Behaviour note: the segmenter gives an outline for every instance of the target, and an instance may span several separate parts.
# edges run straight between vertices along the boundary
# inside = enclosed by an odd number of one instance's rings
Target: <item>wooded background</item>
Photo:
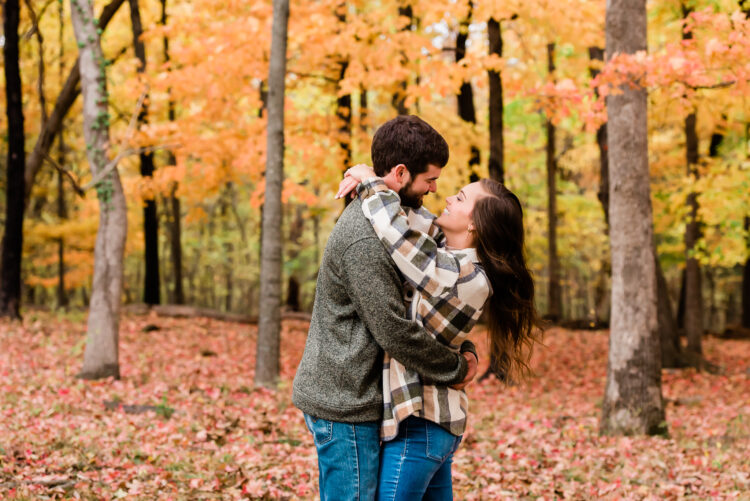
[[[289,310],[310,310],[322,246],[343,205],[332,197],[344,170],[353,163],[368,162],[371,137],[378,125],[399,113],[419,114],[447,138],[452,153],[435,195],[425,198],[429,208],[439,211],[446,197],[477,176],[503,180],[525,203],[528,258],[537,283],[539,310],[552,320],[593,327],[609,322],[611,281],[606,96],[618,94],[622,84],[640,86],[648,95],[647,143],[625,152],[647,155],[662,347],[684,330],[691,352],[700,353],[700,335],[734,326],[750,327],[749,225],[750,197],[748,86],[750,51],[750,2],[667,0],[648,2],[648,53],[616,49],[605,56],[605,4],[601,1],[449,1],[292,1],[288,23],[281,220],[284,300]],[[111,0],[90,5],[82,0],[4,1],[4,67],[7,113],[3,115],[2,208],[4,232],[0,307],[7,316],[18,316],[19,305],[47,307],[88,306],[91,302],[96,234],[113,257],[124,245],[123,302],[187,304],[257,317],[260,291],[261,219],[264,207],[272,2],[247,2]],[[92,97],[90,113],[78,96],[89,80]],[[110,323],[118,314],[119,299],[108,298]],[[101,269],[104,282],[119,281],[116,271]]]

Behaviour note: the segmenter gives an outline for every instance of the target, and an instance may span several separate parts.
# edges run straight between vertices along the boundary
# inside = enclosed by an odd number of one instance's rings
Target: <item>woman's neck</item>
[[[455,249],[464,249],[473,247],[473,243],[472,241],[471,234],[467,231],[456,233],[444,231],[446,239],[446,246]]]

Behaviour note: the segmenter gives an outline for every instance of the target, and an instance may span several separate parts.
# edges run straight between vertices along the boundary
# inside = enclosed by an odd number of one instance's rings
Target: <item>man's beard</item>
[[[401,205],[407,207],[417,209],[421,207],[423,201],[424,193],[419,193],[412,191],[412,181],[410,180],[408,184],[402,188],[400,190],[398,194],[401,200]]]

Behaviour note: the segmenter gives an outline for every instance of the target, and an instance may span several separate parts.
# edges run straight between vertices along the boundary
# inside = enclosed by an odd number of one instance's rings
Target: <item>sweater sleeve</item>
[[[402,281],[379,240],[373,237],[358,240],[350,245],[343,254],[341,268],[344,282],[357,313],[375,340],[385,351],[398,360],[406,367],[439,384],[451,385],[463,381],[468,370],[468,365],[464,357],[442,344],[415,322],[407,318],[402,293]]]

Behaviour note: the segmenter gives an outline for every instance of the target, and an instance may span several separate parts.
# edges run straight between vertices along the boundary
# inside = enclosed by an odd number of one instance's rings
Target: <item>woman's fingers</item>
[[[346,176],[340,183],[338,191],[335,198],[337,199],[345,197],[348,194],[359,184],[359,181],[351,177]]]

